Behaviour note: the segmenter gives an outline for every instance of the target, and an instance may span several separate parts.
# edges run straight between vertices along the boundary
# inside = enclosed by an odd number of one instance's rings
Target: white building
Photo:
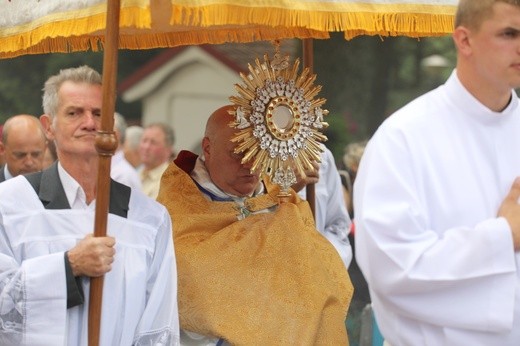
[[[269,42],[257,42],[249,44],[233,44],[189,46],[168,49],[154,58],[120,83],[118,90],[123,100],[127,102],[142,101],[142,115],[141,122],[143,126],[156,122],[167,122],[174,128],[176,138],[175,152],[186,149],[199,153],[200,144],[203,134],[207,118],[216,108],[230,103],[229,97],[236,94],[235,84],[242,82],[239,73],[248,71],[247,63],[253,64],[256,58],[263,60],[264,54],[274,55],[274,46]],[[300,42],[297,40],[282,41],[281,50],[283,55],[290,54],[292,57]]]

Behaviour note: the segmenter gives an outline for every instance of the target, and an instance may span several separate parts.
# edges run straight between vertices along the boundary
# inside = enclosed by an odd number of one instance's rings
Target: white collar
[[[195,166],[193,170],[190,175],[197,183],[212,194],[218,197],[223,199],[230,198],[234,201],[242,204],[245,199],[251,196],[245,197],[239,197],[225,192],[215,185],[211,179],[205,165],[203,156],[199,156],[196,161]],[[259,195],[264,193],[264,186],[261,182],[252,194],[254,196]]]
[[[10,172],[8,168],[7,162],[4,167],[4,172],[5,180],[7,180],[13,178],[13,176]]]
[[[67,199],[71,209],[86,209],[88,206],[86,200],[86,195],[83,189],[77,181],[64,169],[59,161],[57,167],[60,180],[64,189]]]
[[[491,110],[483,104],[466,89],[457,76],[456,69],[454,69],[451,75],[445,84],[445,95],[450,101],[450,103],[461,110],[460,114],[464,116],[469,116],[484,123],[495,123],[503,121],[513,116],[517,111],[519,100],[514,90],[511,90],[511,100],[505,109],[499,113]]]

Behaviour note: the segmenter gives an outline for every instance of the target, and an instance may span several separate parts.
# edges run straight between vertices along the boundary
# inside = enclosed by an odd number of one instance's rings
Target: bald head
[[[38,118],[34,116],[25,114],[21,114],[10,117],[5,123],[3,127],[2,136],[2,143],[6,144],[8,141],[8,136],[9,132],[28,131],[33,134],[43,137],[45,140],[45,135],[42,127],[40,122]]]
[[[251,195],[259,184],[259,176],[250,172],[251,166],[249,163],[245,164],[241,164],[242,155],[233,153],[236,145],[231,140],[237,130],[229,125],[234,120],[229,111],[233,110],[233,106],[228,105],[217,109],[208,119],[206,127],[205,136],[202,141],[202,147],[205,159],[205,164],[212,181],[217,186],[223,191],[231,195],[242,197]]]
[[[31,115],[22,114],[11,117],[4,124],[2,136],[2,143],[0,143],[0,153],[3,153],[7,167],[12,176],[34,172],[42,169],[43,159],[46,148],[46,138],[39,119]]]
[[[230,124],[234,119],[232,115],[228,112],[233,111],[234,107],[230,105],[226,105],[216,110],[212,113],[208,119],[206,126],[205,132],[205,136],[211,139],[216,138],[220,140],[225,140],[229,141],[233,136],[236,131]]]

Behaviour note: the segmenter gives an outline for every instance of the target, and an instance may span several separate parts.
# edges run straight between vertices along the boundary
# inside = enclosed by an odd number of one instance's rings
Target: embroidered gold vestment
[[[172,218],[178,277],[178,297],[181,328],[205,335],[220,337],[234,345],[348,345],[345,321],[353,290],[348,274],[340,257],[333,246],[315,229],[312,214],[307,203],[293,193],[289,202],[278,205],[274,212],[254,213],[277,205],[279,187],[266,182],[267,194],[247,199],[245,205],[251,214],[243,220],[236,219],[241,212],[235,202],[210,201],[205,198],[186,171],[190,171],[195,163],[171,163],[163,176],[158,201],[166,206]]]

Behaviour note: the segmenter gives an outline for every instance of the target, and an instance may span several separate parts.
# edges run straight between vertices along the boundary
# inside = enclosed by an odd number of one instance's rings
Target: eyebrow
[[[504,32],[510,31],[511,33],[511,31],[517,33],[519,33],[520,32],[520,28],[518,28],[510,26],[507,26],[503,28],[502,27],[501,31]]]
[[[13,151],[13,153],[26,153],[24,154],[31,153],[37,153],[45,151],[45,149],[41,150],[37,150],[27,151]]]
[[[86,108],[82,106],[77,106],[71,105],[66,107],[65,106],[64,111],[67,112],[73,110],[81,110],[83,113],[86,109]],[[99,113],[101,112],[101,108],[92,108],[92,113]]]

